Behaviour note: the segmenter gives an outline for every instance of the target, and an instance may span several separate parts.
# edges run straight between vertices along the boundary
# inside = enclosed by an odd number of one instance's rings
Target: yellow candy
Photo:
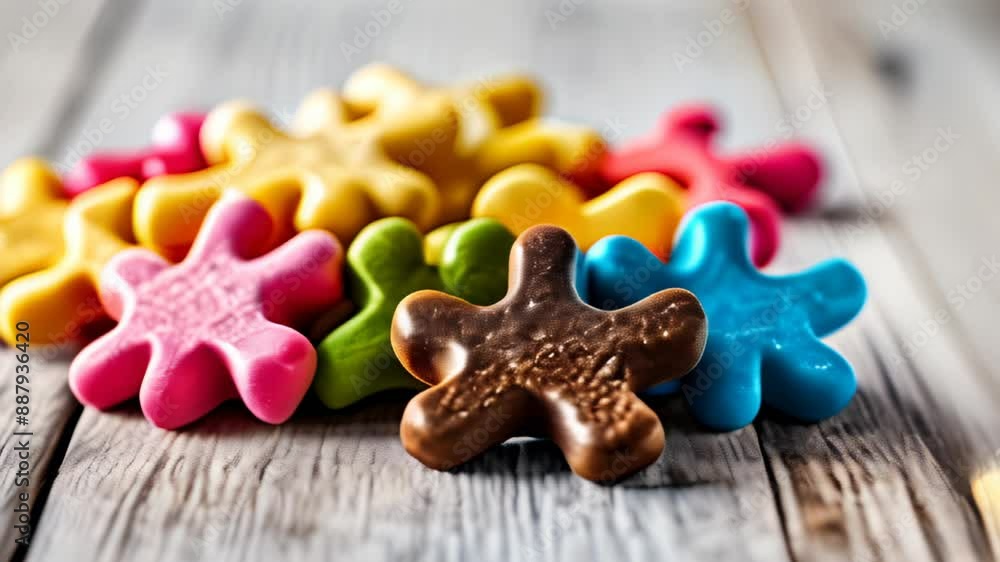
[[[62,222],[68,203],[62,196],[61,184],[55,173],[40,159],[26,158],[15,162],[6,169],[0,179],[0,287],[17,278],[49,266],[59,259],[63,251]]]
[[[440,265],[442,259],[444,247],[456,229],[464,223],[456,222],[441,226],[431,231],[424,236],[423,249],[425,262],[429,265],[435,266]]]
[[[98,294],[99,281],[102,269],[115,254],[135,243],[132,231],[132,204],[139,184],[131,178],[121,178],[91,189],[74,199],[66,212],[64,224],[57,230],[65,241],[65,253],[57,262],[46,268],[15,280],[0,291],[0,336],[13,345],[18,321],[28,321],[31,327],[32,343],[49,344],[77,339],[80,330],[90,323],[105,318]]]
[[[479,145],[500,129],[532,118],[540,112],[541,92],[539,86],[530,78],[518,75],[490,78],[473,83],[463,84],[453,87],[428,87],[395,67],[375,62],[362,68],[351,75],[344,86],[344,98],[353,107],[367,114],[378,114],[387,119],[406,114],[413,105],[429,97],[443,97],[449,100],[457,112],[457,135],[448,134],[446,138],[431,139],[438,147],[427,144],[424,158],[434,159],[445,152],[464,156],[472,154]],[[414,160],[413,149],[422,147],[412,145],[403,147],[396,155],[407,161]],[[435,148],[445,148],[440,153]]]
[[[473,206],[473,217],[494,217],[517,234],[536,224],[552,224],[567,229],[584,251],[604,236],[618,234],[635,238],[658,256],[665,257],[669,255],[674,232],[683,213],[682,189],[666,176],[655,173],[638,174],[623,181],[601,196],[588,201],[581,190],[549,169],[533,164],[523,164],[501,172],[489,180],[477,196]]]
[[[456,118],[450,104],[442,97],[428,96],[404,114],[394,112],[392,120],[375,115],[359,115],[331,91],[318,91],[307,98],[300,109],[291,135],[280,130],[245,102],[229,102],[210,112],[201,131],[201,146],[211,167],[198,172],[156,177],[145,183],[136,200],[135,229],[139,241],[175,261],[185,255],[210,205],[218,199],[223,188],[238,189],[263,204],[277,222],[272,242],[278,243],[297,231],[316,228],[332,232],[346,245],[369,222],[384,216],[404,216],[425,230],[435,222],[439,213],[439,196],[432,181],[420,172],[397,163],[386,154],[384,146],[398,146],[448,128]]]
[[[360,69],[346,83],[343,96],[351,104],[372,115],[379,114],[388,119],[408,111],[408,105],[436,95],[446,97],[455,108],[458,116],[457,131],[438,129],[431,136],[398,145],[387,145],[388,152],[399,161],[423,171],[436,182],[442,199],[442,207],[437,225],[469,218],[471,204],[481,186],[493,174],[513,165],[528,162],[544,165],[564,174],[586,173],[595,168],[605,147],[600,135],[590,128],[548,122],[536,118],[541,108],[541,90],[536,83],[524,76],[496,77],[448,88],[429,88],[399,70],[386,65],[374,64]]]
[[[607,148],[600,134],[588,127],[538,119],[531,119],[500,130],[482,144],[477,152],[477,166],[488,177],[517,164],[532,163],[541,165],[565,175],[587,177],[594,172]]]

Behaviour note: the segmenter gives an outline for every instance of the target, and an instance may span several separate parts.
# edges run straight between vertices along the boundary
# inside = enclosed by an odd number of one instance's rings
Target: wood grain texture
[[[26,427],[16,423],[15,412],[15,366],[19,364],[10,350],[4,349],[0,355],[0,396],[4,397],[0,415],[0,430],[5,437],[0,444],[0,482],[4,483],[0,491],[0,512],[4,523],[0,533],[0,556],[9,559],[19,547],[15,540],[23,536],[14,526],[18,515],[14,510],[22,504],[20,493],[28,493],[28,506],[31,511],[33,527],[41,513],[41,503],[54,472],[53,458],[66,431],[70,430],[81,408],[72,396],[66,384],[67,357],[56,357],[46,360],[29,348],[31,358],[29,362],[29,423]],[[28,460],[27,482],[22,481],[24,471],[19,463],[23,460]],[[13,432],[31,432],[30,437],[15,436]],[[26,439],[28,449],[27,453],[22,449]],[[27,454],[29,458],[21,459],[21,454]]]
[[[454,473],[431,472],[406,455],[398,441],[398,425],[405,399],[398,397],[367,403],[344,414],[302,411],[291,424],[275,428],[254,421],[238,407],[228,408],[182,432],[168,433],[152,428],[132,407],[110,415],[87,411],[80,421],[48,503],[39,534],[60,540],[38,540],[29,552],[29,560],[57,559],[70,550],[90,560],[268,560],[283,555],[291,559],[324,560],[330,557],[416,560],[649,558],[665,551],[693,559],[732,558],[763,560],[785,560],[785,548],[761,463],[761,454],[751,429],[721,437],[697,429],[675,403],[660,408],[671,427],[668,452],[653,468],[619,486],[597,486],[573,476],[552,444],[540,440],[504,445]],[[727,541],[719,541],[719,529],[727,529]]]
[[[54,139],[63,137],[58,125],[72,101],[72,93],[93,63],[89,59],[94,45],[87,42],[91,30],[99,24],[103,0],[75,0],[69,3],[47,3],[45,7],[36,3],[7,2],[0,5],[0,27],[6,42],[0,50],[0,74],[9,80],[8,87],[0,89],[0,121],[5,129],[0,140],[0,161],[3,165],[20,156],[42,152]],[[54,471],[53,458],[58,465],[58,451],[81,410],[65,383],[66,368],[74,350],[30,348],[30,424],[26,428],[15,423],[15,354],[9,349],[0,349],[0,425],[5,438],[0,443],[0,522],[0,558],[9,559],[18,550],[22,555],[25,550],[13,542],[21,535],[13,528],[20,492],[27,492],[35,524]],[[12,432],[30,430],[30,472],[27,486],[16,486],[19,463],[18,439]]]
[[[105,0],[65,0],[53,6],[46,2],[47,11],[36,2],[7,2],[0,6],[0,27],[4,40],[0,53],[0,73],[10,81],[0,92],[0,121],[7,132],[16,130],[17,134],[5,134],[0,141],[0,162],[6,163],[19,156],[43,151],[54,139],[64,136],[58,129],[64,119],[64,111],[73,101],[72,90],[94,70],[93,49],[87,47],[87,38],[97,21]]]
[[[971,131],[933,168],[886,214],[874,215],[871,204],[902,171],[906,156],[923,149],[914,132],[939,128],[941,95],[915,93],[907,77],[925,50],[882,45],[876,22],[893,4],[853,2],[846,15],[822,3],[759,2],[746,11],[737,2],[583,2],[564,14],[556,0],[476,3],[417,0],[408,3],[357,53],[343,54],[380,3],[291,0],[279,5],[243,2],[219,11],[213,3],[116,2],[102,21],[116,29],[91,46],[82,73],[96,79],[77,83],[73,101],[62,100],[54,132],[35,144],[59,161],[106,118],[115,125],[102,146],[145,144],[149,125],[164,111],[241,96],[267,105],[283,120],[310,88],[340,84],[352,69],[370,60],[387,60],[432,80],[474,79],[492,71],[526,70],[543,76],[551,93],[550,114],[596,125],[614,142],[641,133],[670,104],[693,99],[717,102],[727,111],[726,147],[753,146],[783,136],[783,123],[824,148],[834,173],[822,213],[793,222],[775,270],[795,270],[832,255],[845,255],[859,264],[871,284],[871,303],[856,323],[830,339],[858,368],[860,395],[840,417],[807,427],[766,415],[751,427],[724,435],[694,425],[678,396],[654,404],[668,430],[668,448],[657,464],[617,486],[598,486],[573,477],[552,444],[527,439],[508,444],[451,473],[430,472],[407,456],[398,442],[398,423],[406,395],[389,395],[334,414],[310,402],[284,427],[263,426],[235,404],[180,432],[157,431],[130,404],[108,414],[86,410],[76,424],[37,529],[28,560],[242,560],[358,558],[378,560],[583,560],[671,558],[701,560],[974,560],[998,556],[998,385],[987,319],[996,316],[995,293],[985,289],[962,311],[949,309],[948,284],[974,274],[968,260],[988,252],[992,222],[980,198],[982,176],[969,170],[958,188],[950,184],[955,164],[989,156],[985,139],[995,131],[984,98],[960,111]],[[913,44],[934,36],[939,49],[968,57],[966,72],[991,62],[974,51],[994,45],[985,28],[965,39],[957,31],[991,10],[969,2],[956,9],[948,33],[926,32],[918,17],[905,27]],[[735,17],[685,65],[675,57],[728,9]],[[125,112],[116,110],[151,71],[162,78]],[[796,116],[819,92],[833,93],[803,120]],[[922,335],[940,310],[953,311],[953,319]],[[951,206],[941,193],[967,198],[971,205]],[[925,72],[940,72],[949,65],[936,57]],[[976,75],[984,91],[997,73]]]
[[[778,490],[785,513],[791,550],[797,559],[825,559],[841,551],[859,559],[951,560],[996,558],[995,541],[981,523],[996,514],[995,492],[977,499],[972,491],[994,481],[998,468],[1000,414],[995,406],[1000,395],[1000,381],[968,342],[961,311],[935,287],[935,281],[950,274],[955,254],[965,254],[984,241],[982,233],[943,255],[940,239],[954,210],[919,193],[950,191],[952,200],[971,208],[982,201],[977,190],[927,173],[915,178],[893,153],[905,145],[886,120],[904,101],[884,102],[898,85],[878,76],[879,47],[870,34],[873,20],[860,17],[846,21],[820,2],[755,12],[758,34],[780,90],[789,98],[820,87],[830,91],[829,111],[810,122],[823,127],[842,170],[852,170],[850,203],[816,229],[796,230],[791,251],[801,254],[825,245],[849,256],[865,271],[871,289],[871,303],[856,328],[837,338],[853,359],[862,385],[857,399],[845,413],[817,427],[790,427],[765,421],[758,424],[766,457],[780,478]],[[947,105],[911,114],[908,122],[917,128],[934,122],[949,110]],[[892,5],[853,11],[853,15],[892,14]],[[999,312],[988,298],[975,298],[974,307]],[[811,455],[786,445],[790,443],[815,442]],[[828,29],[839,26],[838,43]],[[887,175],[886,162],[896,163]]]
[[[591,485],[571,476],[553,445],[531,441],[503,447],[455,473],[433,473],[406,456],[398,442],[398,418],[403,402],[398,399],[382,405],[364,405],[345,415],[305,412],[280,429],[260,425],[235,406],[177,434],[152,429],[132,406],[112,415],[86,411],[79,421],[49,499],[29,560],[56,559],[70,552],[88,559],[189,559],[264,560],[286,551],[301,559],[325,559],[333,553],[380,559],[584,559],[629,556],[646,558],[668,552],[695,559],[732,558],[779,560],[788,558],[780,521],[754,429],[719,436],[695,426],[676,400],[661,405],[668,431],[668,451],[657,465],[616,488]],[[530,70],[550,80],[555,114],[586,116],[590,123],[641,132],[669,100],[643,94],[644,113],[633,113],[636,104],[603,104],[599,97],[631,94],[593,90],[595,100],[569,94],[592,81],[591,72],[617,74],[623,84],[637,72],[654,74],[655,61],[668,62],[675,45],[681,45],[691,26],[679,27],[669,43],[656,35],[673,17],[695,22],[702,12],[689,9],[663,12],[654,4],[634,4],[623,13],[588,5],[553,30],[544,13],[559,6],[525,2],[487,7],[484,14],[461,3],[413,2],[358,58],[337,60],[340,44],[371,18],[369,4],[295,4],[282,11],[243,6],[221,16],[148,3],[135,8],[134,24],[109,51],[109,69],[70,128],[70,139],[109,117],[107,105],[150,65],[163,64],[169,75],[116,129],[109,143],[142,142],[139,123],[150,124],[158,113],[189,100],[208,101],[239,95],[267,102],[281,114],[291,112],[297,99],[312,87],[339,83],[354,67],[376,58],[400,64],[429,79],[474,78],[489,70],[488,60],[498,70]],[[641,25],[644,45],[607,45],[594,35],[607,32],[608,15],[620,34]],[[660,74],[655,86],[677,100],[694,96],[692,85]],[[750,79],[761,69],[741,69],[722,49],[710,57]],[[427,28],[448,17],[461,17],[468,25],[447,27],[442,34],[427,34]],[[637,48],[654,54],[654,60],[637,59],[638,70],[618,64]],[[524,40],[534,35],[559,45],[557,54]],[[218,65],[231,51],[240,53],[242,65]],[[711,66],[690,71],[711,79]],[[176,41],[176,33],[185,29],[191,40]],[[565,64],[566,56],[579,59],[572,71]],[[329,22],[336,30],[329,32],[316,21]]]

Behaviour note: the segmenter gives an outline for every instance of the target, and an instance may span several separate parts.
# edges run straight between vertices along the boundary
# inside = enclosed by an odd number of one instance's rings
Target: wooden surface
[[[551,443],[539,441],[510,442],[453,473],[430,472],[404,454],[396,433],[406,395],[383,396],[334,414],[310,400],[290,423],[275,428],[257,422],[233,404],[181,432],[151,428],[133,403],[108,414],[79,408],[65,386],[65,364],[73,350],[33,355],[32,495],[36,528],[31,546],[15,551],[11,524],[0,526],[0,555],[37,560],[574,560],[991,560],[1000,556],[1000,352],[994,327],[1000,312],[1000,279],[979,278],[979,264],[1000,251],[995,209],[1000,208],[1000,110],[995,102],[1000,86],[1000,6],[989,2],[664,1],[582,2],[557,1],[457,2],[411,0],[349,61],[342,49],[385,3],[356,1],[182,2],[72,0],[23,44],[0,51],[0,72],[9,82],[0,92],[0,161],[38,152],[63,165],[105,118],[114,129],[98,143],[102,148],[144,144],[152,122],[165,111],[247,96],[283,115],[311,88],[339,84],[356,67],[374,59],[396,63],[429,80],[472,78],[499,71],[526,70],[542,77],[550,90],[549,114],[596,125],[617,142],[646,130],[665,106],[691,99],[714,101],[727,112],[726,147],[748,147],[783,138],[787,125],[826,151],[832,173],[822,209],[791,224],[775,270],[793,270],[837,254],[855,260],[870,282],[871,300],[859,319],[829,340],[856,365],[861,387],[847,411],[819,425],[800,425],[766,415],[744,430],[719,435],[696,425],[676,397],[654,403],[668,430],[668,448],[656,465],[615,486],[597,486],[573,477]],[[10,439],[0,447],[3,518],[14,508],[16,461]],[[40,5],[8,2],[0,6],[2,31],[17,33]],[[12,376],[0,376],[0,414],[7,435],[14,430]],[[117,109],[150,72],[164,76],[125,113]],[[703,45],[690,64],[678,66],[675,57],[701,38]],[[955,297],[958,285],[982,287],[967,297]],[[9,353],[0,362],[4,374],[14,371]],[[953,142],[933,149],[942,129]],[[935,159],[921,168],[914,158]]]

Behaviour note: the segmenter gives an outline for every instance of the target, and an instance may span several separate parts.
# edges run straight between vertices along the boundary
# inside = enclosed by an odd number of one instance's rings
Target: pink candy
[[[820,158],[813,149],[799,143],[784,143],[734,157],[717,156],[712,146],[713,139],[720,127],[719,120],[712,108],[699,105],[678,107],[663,117],[657,131],[607,155],[602,167],[603,178],[611,185],[640,172],[659,172],[672,177],[687,188],[687,208],[718,200],[730,201],[742,207],[750,218],[752,254],[755,265],[763,266],[773,258],[778,248],[781,211],[798,212],[808,207],[815,198],[822,173]]]
[[[152,134],[152,147],[140,151],[113,153],[97,153],[82,159],[67,173],[64,179],[64,188],[67,195],[73,197],[93,187],[119,177],[131,177],[141,182],[155,176],[196,171],[205,167],[206,163],[199,146],[199,133],[206,116],[202,113],[182,112],[165,115],[155,125]]]
[[[254,258],[270,237],[272,222],[264,207],[240,194],[228,191],[210,212],[187,259],[173,266],[149,250],[132,249],[115,256],[102,273],[101,298],[111,316],[120,321],[116,328],[82,350],[70,368],[70,386],[80,402],[104,410],[138,395],[144,414],[153,425],[170,429],[195,421],[228,399],[240,398],[257,418],[270,423],[281,423],[291,416],[312,383],[317,356],[309,340],[289,326],[299,325],[335,305],[342,297],[341,267],[343,252],[335,237],[325,231],[305,231],[268,254]]]

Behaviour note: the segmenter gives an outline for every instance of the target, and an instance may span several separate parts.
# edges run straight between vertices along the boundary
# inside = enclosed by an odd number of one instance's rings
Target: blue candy
[[[629,305],[665,288],[678,287],[690,290],[699,298],[708,316],[709,332],[706,350],[700,364],[682,380],[680,388],[699,422],[720,430],[738,429],[752,422],[763,403],[799,420],[813,422],[832,416],[845,407],[856,391],[855,373],[846,359],[819,339],[847,324],[862,309],[867,292],[863,277],[853,265],[842,259],[829,260],[794,275],[770,276],[760,273],[748,257],[748,218],[738,206],[728,203],[710,203],[693,209],[681,226],[669,264],[661,261],[633,239],[620,236],[605,237],[588,251],[585,264],[591,303],[606,310]]]

